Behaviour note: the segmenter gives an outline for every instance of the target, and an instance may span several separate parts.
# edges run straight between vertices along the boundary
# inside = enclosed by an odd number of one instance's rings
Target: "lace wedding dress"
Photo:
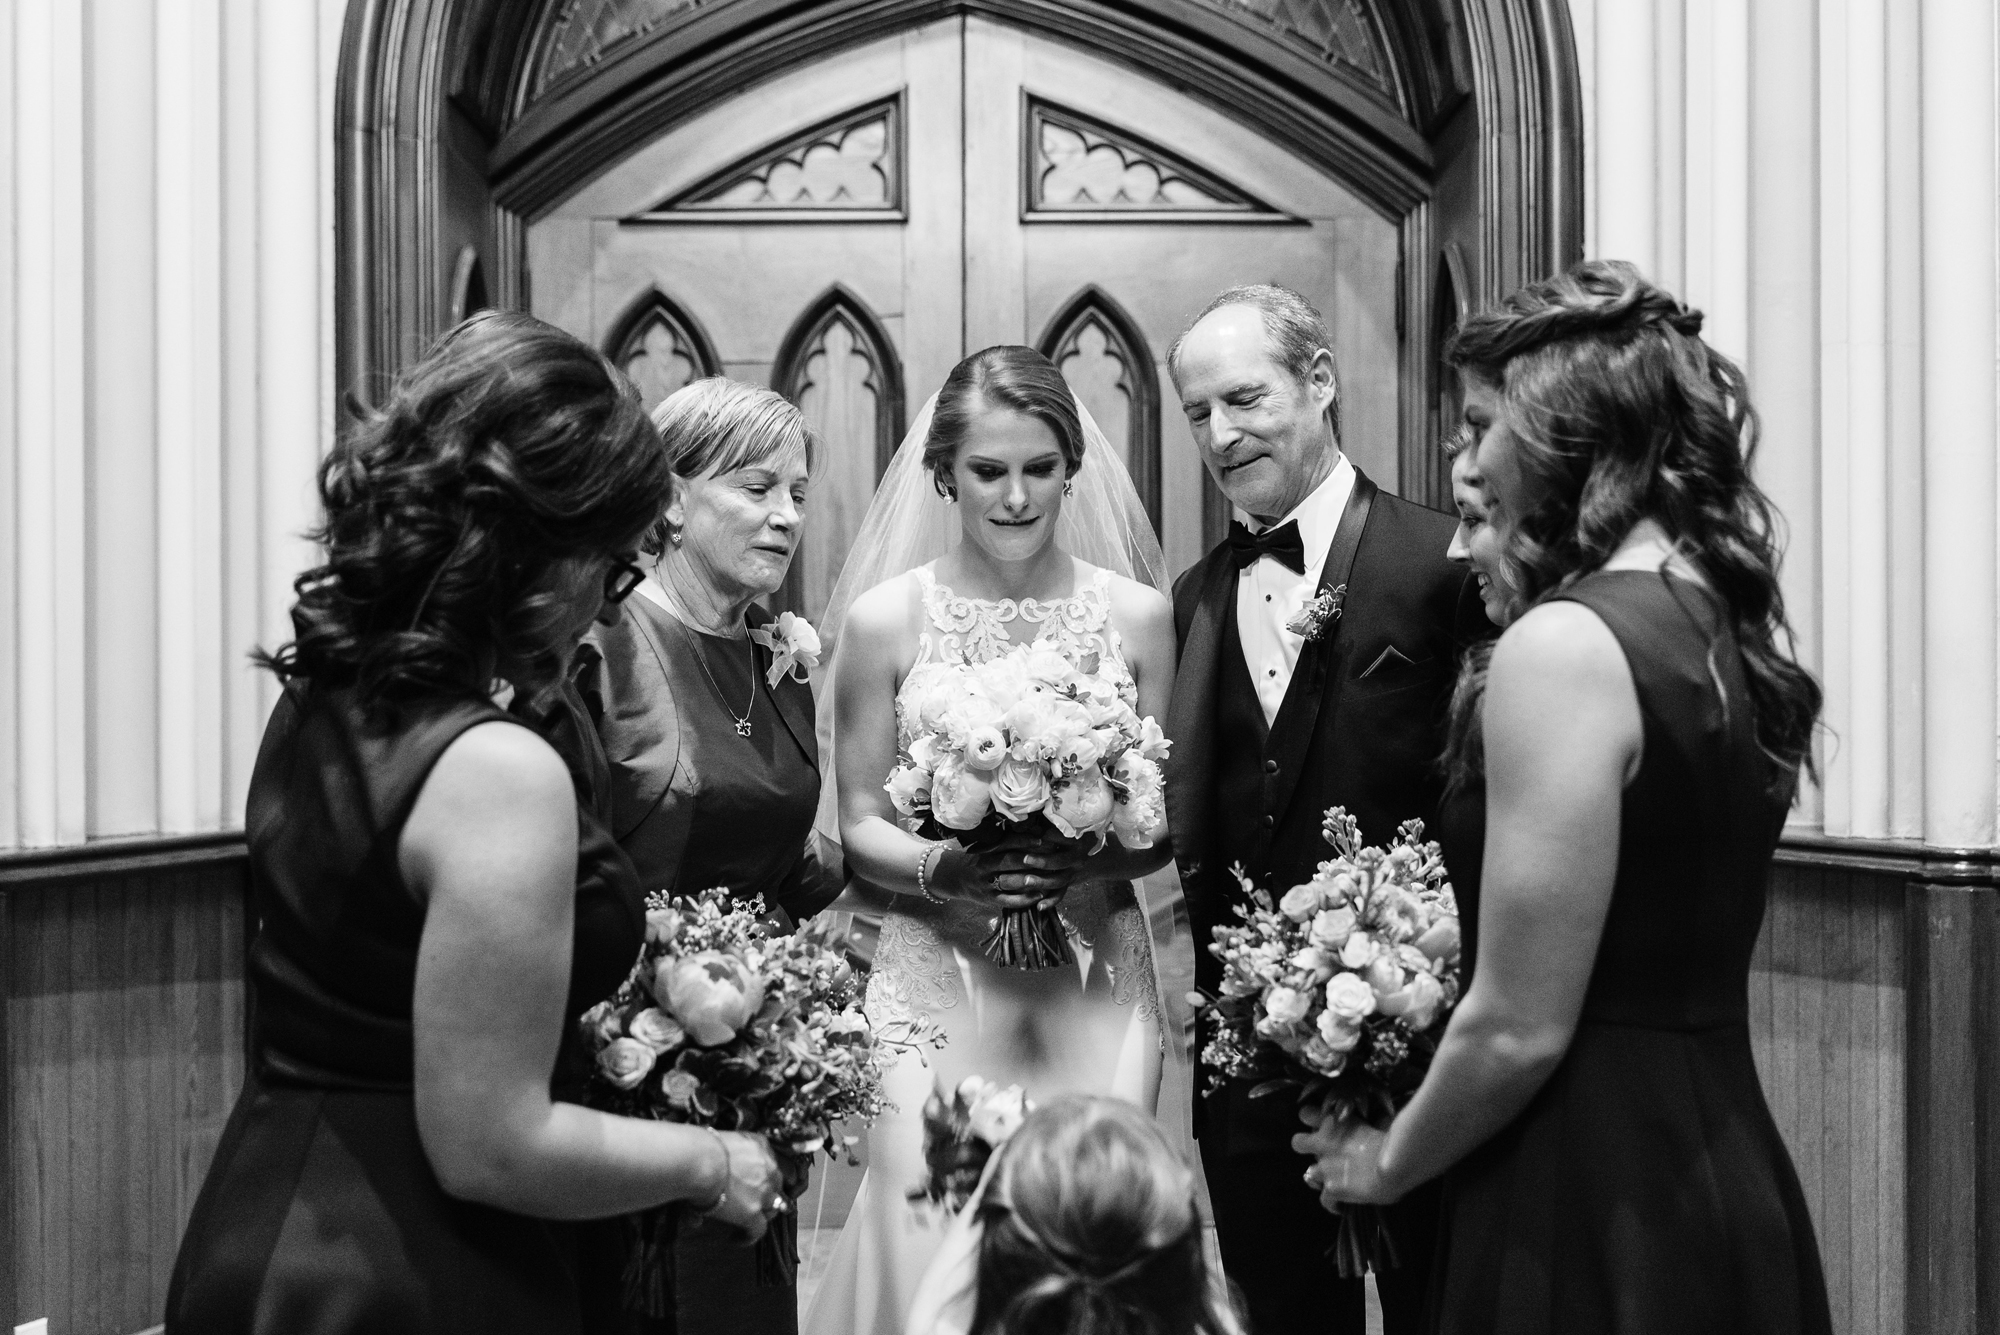
[[[940,906],[903,894],[884,917],[866,997],[866,1013],[875,1025],[926,1015],[946,1037],[941,1050],[903,1056],[886,1083],[895,1108],[877,1120],[867,1138],[867,1172],[803,1328],[805,1335],[902,1335],[911,1300],[951,1221],[938,1210],[907,1199],[923,1177],[921,1112],[932,1088],[952,1089],[968,1075],[1020,1086],[1037,1102],[1070,1092],[1118,1096],[1151,1111],[1158,1110],[1166,1045],[1147,915],[1130,881],[1077,883],[1059,908],[1076,959],[1072,966],[1033,972],[997,967],[979,951],[991,923],[990,913],[956,901]],[[960,596],[921,566],[906,577],[925,614],[915,663],[966,658],[984,662],[1015,643],[1034,640],[1124,663],[1118,634],[1110,624],[1110,571],[1101,571],[1066,599],[993,601]],[[909,727],[899,699],[899,729]]]

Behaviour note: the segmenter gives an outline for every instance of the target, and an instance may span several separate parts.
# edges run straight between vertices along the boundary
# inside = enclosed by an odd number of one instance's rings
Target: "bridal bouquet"
[[[956,1214],[975,1192],[990,1158],[1012,1135],[1035,1106],[1018,1086],[1001,1087],[976,1075],[965,1078],[947,1101],[941,1089],[932,1092],[923,1111],[923,1153],[926,1170],[924,1180],[907,1194],[912,1202],[927,1201]]]
[[[885,786],[907,829],[930,839],[954,838],[975,852],[1025,828],[1050,828],[1066,839],[1091,839],[1098,849],[1112,833],[1128,848],[1148,847],[1164,812],[1162,764],[1170,745],[1155,720],[1136,714],[1136,684],[1122,664],[1091,653],[1073,657],[1051,644],[1017,645],[987,662],[931,662],[914,668],[899,697],[899,756]],[[987,957],[1003,965],[1032,969],[1056,966],[1070,959],[1063,924],[1053,909],[1002,910],[984,949]]]
[[[1250,903],[1235,906],[1240,925],[1215,927],[1210,951],[1225,965],[1219,997],[1202,1001],[1212,1027],[1204,1053],[1211,1093],[1231,1080],[1256,1080],[1253,1097],[1295,1088],[1302,1106],[1316,1106],[1340,1119],[1385,1124],[1420,1085],[1458,992],[1459,922],[1438,845],[1422,841],[1422,821],[1405,822],[1388,850],[1362,847],[1358,824],[1342,807],[1327,811],[1322,832],[1335,853],[1308,882],[1290,888],[1274,903],[1269,892],[1244,885]],[[1394,1244],[1374,1207],[1343,1208],[1336,1251],[1341,1275],[1358,1277],[1372,1260],[1379,1266],[1396,1264]]]
[[[901,1050],[942,1042],[924,1021],[914,1021],[887,1032],[873,1028],[861,1011],[863,982],[841,956],[804,931],[780,936],[762,918],[761,899],[736,904],[723,888],[690,897],[649,896],[644,947],[628,978],[609,999],[585,1012],[578,1023],[592,1061],[591,1104],[620,1114],[764,1135],[784,1167],[788,1194],[802,1193],[811,1157],[817,1152],[854,1161],[855,1135],[836,1135],[836,1123],[870,1121],[887,1107],[881,1080]],[[769,1284],[789,1284],[797,1268],[796,1240],[789,1229],[773,1227],[760,1245],[759,1273]]]

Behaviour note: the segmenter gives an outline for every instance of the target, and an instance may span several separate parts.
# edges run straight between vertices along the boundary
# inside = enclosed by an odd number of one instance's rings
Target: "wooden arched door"
[[[816,617],[905,423],[964,354],[997,343],[1035,344],[1056,359],[1126,462],[1175,569],[1189,565],[1218,535],[1222,513],[1198,459],[1163,362],[1169,345],[1208,296],[1235,282],[1278,280],[1305,292],[1325,312],[1343,365],[1345,445],[1360,465],[1392,490],[1399,484],[1399,227],[1326,172],[1248,127],[1150,77],[1058,41],[975,17],[954,17],[831,56],[719,103],[654,141],[558,205],[528,231],[529,285],[536,312],[623,356],[646,318],[656,344],[687,350],[672,367],[693,366],[695,348],[711,346],[714,369],[794,396],[830,447],[809,502],[808,534],[783,603]]]

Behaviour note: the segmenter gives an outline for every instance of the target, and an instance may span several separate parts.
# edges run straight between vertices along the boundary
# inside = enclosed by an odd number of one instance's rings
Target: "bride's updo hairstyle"
[[[1234,1329],[1221,1284],[1211,1280],[1205,1263],[1192,1172],[1145,1112],[1117,1098],[1070,1096],[1053,1101],[1032,1113],[1007,1143],[978,1213],[981,1231],[972,1335],[1220,1335]]]
[[[1810,760],[1811,735],[1821,702],[1820,686],[1795,660],[1778,577],[1780,539],[1774,509],[1749,472],[1758,425],[1741,369],[1701,339],[1703,317],[1620,261],[1590,261],[1516,291],[1497,309],[1469,317],[1445,349],[1448,362],[1500,393],[1528,494],[1512,499],[1500,528],[1514,593],[1524,611],[1602,567],[1640,520],[1654,519],[1725,604],[1742,655],[1760,744],[1788,787]]]
[[[365,714],[375,726],[392,725],[398,704],[429,696],[484,697],[502,665],[533,683],[553,676],[569,646],[555,641],[564,598],[556,579],[559,563],[609,556],[652,523],[671,496],[671,469],[635,390],[602,355],[565,332],[520,313],[483,312],[455,327],[399,379],[386,400],[334,448],[318,470],[322,520],[309,536],[323,548],[325,561],[296,580],[292,643],[256,659],[281,677],[354,689]]]
[[[951,470],[971,424],[983,407],[1023,413],[1049,426],[1065,458],[1066,476],[1074,476],[1082,464],[1085,440],[1073,393],[1057,366],[1035,349],[1019,345],[999,345],[974,353],[955,366],[938,393],[923,456],[939,494],[952,499]]]

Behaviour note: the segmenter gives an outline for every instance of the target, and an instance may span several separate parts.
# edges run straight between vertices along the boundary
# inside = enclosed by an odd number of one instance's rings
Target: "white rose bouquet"
[[[989,1159],[1015,1132],[1035,1106],[1019,1085],[1004,1087],[973,1074],[961,1082],[948,1100],[941,1089],[934,1089],[923,1111],[925,1178],[907,1194],[912,1202],[929,1202],[954,1214],[963,1208],[976,1189]]]
[[[915,668],[898,699],[899,757],[885,785],[907,829],[928,838],[953,839],[974,852],[1026,827],[1044,825],[1065,839],[1092,840],[1098,849],[1114,834],[1126,848],[1147,848],[1164,817],[1163,763],[1170,744],[1153,718],[1138,716],[1136,684],[1123,664],[1090,653],[1073,658],[1056,647],[1022,644],[987,662],[935,662]],[[984,952],[998,964],[1031,969],[1057,966],[1070,959],[1063,926],[1053,910],[1011,909],[1000,912]]]
[[[855,1134],[836,1135],[836,1124],[870,1121],[887,1107],[881,1079],[900,1051],[943,1041],[925,1021],[914,1021],[887,1032],[873,1028],[862,1012],[863,983],[842,956],[803,930],[780,936],[763,919],[760,899],[736,904],[724,888],[689,898],[649,895],[644,945],[630,975],[611,998],[585,1012],[579,1022],[586,1051],[595,1059],[589,1094],[592,1105],[627,1115],[764,1135],[784,1167],[788,1195],[802,1194],[813,1154],[854,1159]],[[794,1229],[773,1226],[760,1244],[759,1275],[767,1284],[789,1284],[797,1269]]]
[[[1218,998],[1197,998],[1207,1014],[1211,1034],[1202,1055],[1212,1093],[1231,1080],[1256,1080],[1253,1097],[1296,1089],[1300,1103],[1344,1119],[1385,1124],[1420,1085],[1458,994],[1459,921],[1437,843],[1422,841],[1422,821],[1404,822],[1388,850],[1362,847],[1358,822],[1341,807],[1327,811],[1322,832],[1336,853],[1307,881],[1277,898],[1244,882],[1250,903],[1234,907],[1241,925],[1217,926],[1210,950],[1225,966]],[[1375,1206],[1343,1209],[1336,1258],[1342,1276],[1358,1277],[1370,1264],[1395,1265],[1395,1248]]]

